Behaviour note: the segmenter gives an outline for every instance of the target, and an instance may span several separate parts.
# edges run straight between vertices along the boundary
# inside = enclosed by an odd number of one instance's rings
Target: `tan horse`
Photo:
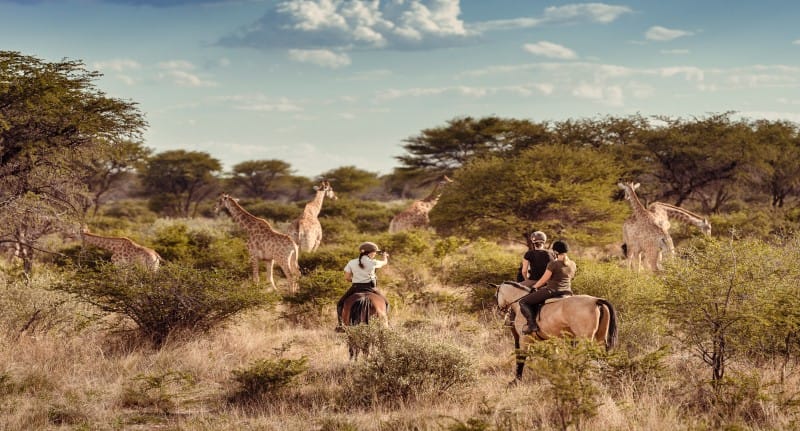
[[[342,310],[342,321],[348,326],[355,326],[361,324],[369,324],[371,320],[378,319],[382,326],[388,327],[388,305],[381,295],[373,293],[362,292],[353,294],[346,298]],[[359,348],[348,338],[348,348],[351,361],[357,359],[359,352],[363,350],[365,355],[369,354],[369,347]]]
[[[506,281],[499,285],[489,284],[496,289],[496,297],[499,308],[504,311],[511,309],[515,317],[511,330],[514,338],[517,357],[516,380],[521,379],[525,361],[524,351],[526,346],[535,340],[545,340],[553,337],[566,336],[577,337],[595,340],[609,349],[615,346],[617,339],[617,326],[616,313],[613,307],[607,300],[587,295],[576,295],[547,300],[538,315],[537,322],[540,329],[537,333],[523,339],[523,343],[520,342],[522,330],[527,324],[526,318],[520,311],[519,300],[530,292],[530,288],[514,282]]]

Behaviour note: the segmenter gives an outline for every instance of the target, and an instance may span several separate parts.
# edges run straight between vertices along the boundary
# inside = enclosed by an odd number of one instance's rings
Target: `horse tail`
[[[364,295],[355,300],[352,304],[350,310],[350,325],[357,325],[361,323],[369,323],[370,308],[372,304],[368,297]]]
[[[618,334],[617,319],[615,309],[611,303],[604,299],[598,298],[597,300],[597,304],[601,312],[600,321],[600,326],[606,328],[605,335],[605,345],[607,350],[613,348],[617,342]]]

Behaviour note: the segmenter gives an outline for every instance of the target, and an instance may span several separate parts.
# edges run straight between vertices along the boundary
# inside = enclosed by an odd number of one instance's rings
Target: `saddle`
[[[564,293],[564,294],[546,299],[542,305],[560,301],[569,297],[573,296],[573,294],[571,293]]]

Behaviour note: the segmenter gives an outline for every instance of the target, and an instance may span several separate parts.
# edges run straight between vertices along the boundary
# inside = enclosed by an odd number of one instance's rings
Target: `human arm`
[[[529,280],[529,262],[528,260],[523,258],[522,262],[521,273],[523,278],[523,282]]]
[[[375,262],[375,268],[379,268],[384,266],[388,264],[388,260],[389,254],[384,252],[383,255],[382,253],[383,259],[381,260],[373,259]]]
[[[545,285],[552,275],[552,271],[548,268],[543,275],[532,287],[533,290],[536,290]]]

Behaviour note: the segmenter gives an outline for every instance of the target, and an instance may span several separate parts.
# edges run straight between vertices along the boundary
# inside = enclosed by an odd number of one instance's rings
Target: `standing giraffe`
[[[680,207],[661,202],[653,202],[648,205],[648,209],[655,214],[657,220],[666,232],[670,229],[669,217],[673,217],[686,223],[691,224],[698,228],[701,232],[707,236],[711,236],[711,225],[707,218],[698,215]]]
[[[288,279],[291,292],[296,291],[300,272],[297,260],[298,256],[298,246],[288,235],[275,231],[267,221],[253,215],[240,206],[237,200],[227,194],[222,193],[214,209],[216,215],[225,208],[233,220],[248,234],[247,247],[252,268],[252,277],[255,282],[259,284],[259,265],[261,260],[265,260],[269,276],[269,281],[273,289],[276,289],[273,277],[273,268],[275,260]]]
[[[163,260],[159,254],[154,250],[138,244],[127,237],[110,237],[98,235],[90,232],[88,227],[82,225],[80,233],[83,242],[111,252],[112,254],[111,260],[113,264],[117,266],[134,265],[139,265],[151,271],[156,271]]]
[[[391,221],[389,227],[389,232],[394,233],[406,230],[418,228],[426,228],[429,224],[429,213],[433,207],[437,204],[444,187],[453,181],[445,175],[435,186],[429,195],[423,199],[414,201],[409,207],[395,216]]]
[[[320,184],[313,187],[316,192],[314,199],[307,203],[301,216],[292,222],[288,231],[289,236],[297,243],[300,251],[308,251],[313,252],[319,247],[322,237],[322,227],[318,218],[325,197],[336,200],[337,198],[329,182],[323,180]]]
[[[626,246],[626,253],[628,260],[628,267],[636,266],[638,271],[642,269],[642,254],[644,258],[644,263],[649,270],[656,270],[661,268],[660,262],[665,252],[671,256],[674,252],[673,242],[669,234],[658,221],[655,214],[643,206],[635,191],[641,184],[628,182],[629,183],[618,183],[619,187],[625,191],[625,198],[630,203],[633,213],[623,224],[623,242]]]

